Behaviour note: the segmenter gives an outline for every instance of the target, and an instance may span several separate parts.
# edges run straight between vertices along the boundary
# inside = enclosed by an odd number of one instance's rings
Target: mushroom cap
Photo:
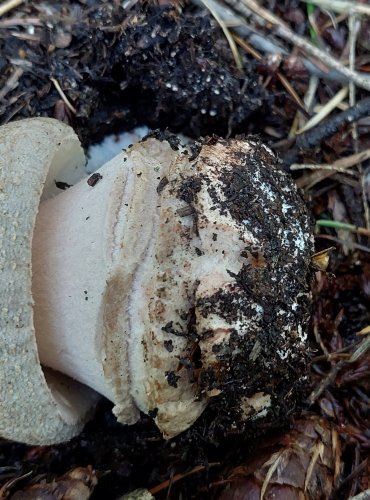
[[[52,196],[58,192],[57,181],[72,185],[83,176],[85,161],[84,154],[77,137],[71,128],[57,120],[46,118],[20,120],[0,127],[0,302],[1,306],[0,323],[0,361],[1,365],[0,382],[1,393],[0,404],[0,435],[12,440],[35,444],[48,444],[68,440],[80,432],[98,397],[94,391],[49,369],[42,369],[39,359],[33,321],[31,250],[33,233],[40,200]]]
[[[135,197],[129,203],[129,212],[145,211],[142,217],[129,224],[125,237],[130,244],[137,238],[142,250],[132,253],[137,265],[130,267],[132,285],[129,297],[130,369],[132,392],[137,405],[144,412],[153,415],[159,428],[167,439],[189,428],[210,401],[219,406],[226,427],[242,431],[246,422],[273,414],[281,414],[295,406],[298,393],[304,384],[307,366],[305,326],[310,302],[310,257],[313,251],[312,228],[307,209],[291,178],[280,169],[272,152],[254,137],[228,140],[214,138],[204,142],[196,153],[180,150],[164,168],[158,168],[158,185],[141,162],[132,161],[134,153],[138,153],[153,138],[134,146],[130,152],[135,181],[138,185]],[[157,154],[151,154],[152,167],[157,164]]]

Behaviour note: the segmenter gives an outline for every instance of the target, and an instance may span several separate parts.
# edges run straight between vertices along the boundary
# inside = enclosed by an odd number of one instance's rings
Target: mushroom
[[[240,430],[251,421],[291,409],[306,376],[305,329],[309,302],[310,258],[313,248],[312,230],[306,207],[291,179],[277,165],[272,152],[255,138],[224,139],[212,138],[185,150],[173,136],[154,134],[115,157],[92,176],[75,182],[85,161],[77,138],[68,126],[50,119],[27,119],[0,128],[0,210],[2,238],[1,265],[5,278],[0,285],[2,301],[1,328],[2,341],[1,422],[0,434],[10,439],[37,444],[59,443],[77,434],[95,406],[98,393],[114,402],[113,412],[121,423],[133,424],[141,411],[152,416],[165,438],[172,438],[190,427],[211,401],[217,401],[229,427]],[[71,186],[55,197],[55,186]]]

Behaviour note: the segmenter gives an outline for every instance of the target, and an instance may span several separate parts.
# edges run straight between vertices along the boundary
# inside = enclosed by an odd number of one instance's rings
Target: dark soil
[[[122,129],[127,130],[143,123],[153,128],[168,128],[175,132],[180,131],[192,137],[213,133],[224,135],[253,129],[252,123],[272,103],[272,97],[259,85],[253,62],[247,60],[244,72],[236,69],[224,37],[220,36],[220,30],[205,12],[194,13],[190,8],[181,15],[177,9],[170,6],[150,7],[128,13],[121,8],[104,2],[95,2],[83,7],[77,2],[49,2],[48,9],[52,14],[40,13],[41,26],[35,28],[35,34],[27,39],[0,35],[0,61],[1,71],[0,84],[4,85],[16,68],[23,72],[15,89],[8,92],[6,105],[0,107],[1,123],[27,116],[54,116],[69,122],[77,131],[85,147],[108,133]],[[73,115],[65,105],[49,78],[54,77],[63,88],[68,88],[68,97],[76,110]],[[29,16],[35,15],[35,8],[29,5]],[[27,29],[16,27],[21,36]],[[17,54],[16,66],[12,61]]]

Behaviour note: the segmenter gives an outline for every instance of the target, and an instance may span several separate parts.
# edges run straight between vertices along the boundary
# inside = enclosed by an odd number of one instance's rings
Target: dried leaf
[[[95,472],[90,465],[86,468],[82,467],[75,468],[59,478],[49,483],[32,485],[17,492],[11,497],[11,500],[88,500],[90,497],[98,481]]]
[[[310,416],[295,423],[292,430],[283,435],[276,438],[272,446],[271,441],[264,443],[258,448],[257,455],[250,459],[244,464],[233,470],[229,477],[230,483],[220,495],[219,500],[263,500],[316,500],[330,498],[341,467],[340,456],[340,445],[334,426],[327,421],[315,416]]]

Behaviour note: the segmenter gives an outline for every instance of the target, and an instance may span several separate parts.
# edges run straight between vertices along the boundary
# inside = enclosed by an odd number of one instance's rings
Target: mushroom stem
[[[129,305],[129,299],[136,277],[151,276],[151,269],[141,271],[141,265],[154,233],[153,227],[158,223],[158,195],[156,188],[174,153],[168,144],[150,138],[134,150],[118,155],[93,175],[53,198],[41,203],[34,232],[32,254],[35,327],[39,354],[42,364],[64,373],[94,389],[115,403],[114,412],[122,423],[135,423],[139,415],[139,409],[147,411],[145,390],[132,380],[134,370],[129,367],[129,357],[136,368],[144,363],[136,345],[141,343],[141,328],[130,329],[130,317],[137,304]],[[154,165],[150,152],[157,158]],[[139,378],[144,376],[138,369]],[[134,399],[132,386],[136,391]]]
[[[112,231],[122,218],[125,207],[122,199],[125,192],[126,171],[121,162],[114,163],[110,169],[105,169],[101,179],[92,187],[84,180],[59,195],[40,204],[33,237],[32,260],[33,275],[32,290],[35,303],[34,308],[34,321],[39,355],[42,364],[59,371],[91,387],[111,400],[114,400],[114,392],[104,373],[103,363],[104,355],[103,340],[104,336],[103,319],[102,315],[108,276],[113,264],[116,247],[122,242],[114,240]]]

